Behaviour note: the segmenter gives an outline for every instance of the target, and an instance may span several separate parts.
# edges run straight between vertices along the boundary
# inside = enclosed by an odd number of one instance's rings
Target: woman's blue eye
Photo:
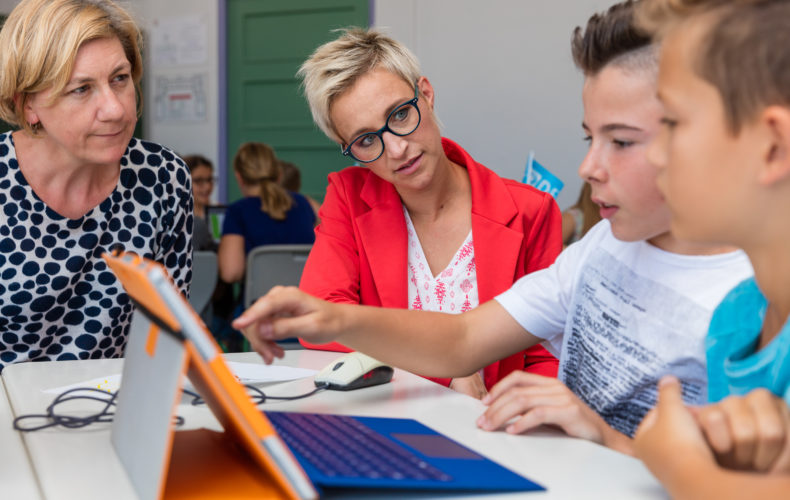
[[[366,147],[371,147],[375,142],[376,136],[373,134],[369,134],[364,136],[356,142],[359,147],[368,148]]]
[[[88,90],[88,85],[85,85],[78,87],[70,91],[71,94],[80,95],[85,94]]]
[[[409,106],[404,106],[400,108],[395,110],[392,116],[392,118],[399,121],[403,121],[407,119],[409,114]]]

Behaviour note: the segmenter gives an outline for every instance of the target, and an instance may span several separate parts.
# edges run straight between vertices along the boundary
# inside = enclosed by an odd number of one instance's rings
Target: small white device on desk
[[[351,352],[333,361],[314,377],[315,386],[324,386],[328,389],[345,391],[387,383],[392,379],[394,369],[371,357],[359,352]]]

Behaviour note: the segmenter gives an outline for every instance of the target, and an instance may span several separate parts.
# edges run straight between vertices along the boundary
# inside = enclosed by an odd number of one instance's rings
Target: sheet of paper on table
[[[293,380],[312,376],[316,374],[317,370],[284,366],[268,365],[253,363],[245,363],[228,361],[228,365],[242,384],[269,383]],[[59,394],[70,389],[87,387],[103,390],[109,393],[115,393],[121,387],[121,374],[103,376],[73,384],[43,390],[44,393]],[[185,387],[189,389],[191,385],[186,382]]]

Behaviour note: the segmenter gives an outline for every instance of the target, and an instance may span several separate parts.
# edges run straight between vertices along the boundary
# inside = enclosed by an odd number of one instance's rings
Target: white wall
[[[584,24],[590,15],[611,5],[613,0],[371,0],[373,25],[387,28],[391,34],[411,48],[420,60],[423,72],[430,79],[437,91],[437,112],[445,127],[443,133],[461,144],[478,160],[504,176],[521,180],[528,152],[535,149],[538,160],[565,181],[566,185],[558,200],[563,208],[575,202],[581,182],[575,172],[587,148],[582,140],[581,75],[572,64],[569,42],[573,27]],[[149,38],[155,23],[183,16],[194,16],[205,22],[208,51],[206,63],[176,67],[153,67],[149,50],[146,54],[145,99],[146,137],[185,153],[201,153],[223,166],[220,130],[220,103],[224,103],[224,96],[219,96],[219,24],[224,18],[219,14],[225,0],[126,0]],[[159,76],[169,77],[186,73],[203,73],[207,75],[207,118],[199,123],[169,123],[156,121],[154,111],[154,79]],[[0,12],[9,12],[17,2],[13,0],[0,0]]]
[[[374,0],[374,25],[385,28],[414,51],[421,63],[421,69],[433,84],[437,95],[436,111],[444,125],[443,134],[458,142],[478,160],[505,177],[521,180],[529,150],[535,150],[537,160],[566,182],[558,200],[563,208],[575,202],[581,185],[576,170],[586,151],[582,130],[581,75],[574,67],[570,53],[570,38],[574,26],[584,25],[590,15],[611,5],[612,0],[403,0]]]
[[[586,146],[582,139],[581,75],[573,65],[570,53],[570,35],[575,26],[584,24],[590,15],[611,5],[613,0],[371,0],[373,25],[383,27],[413,50],[420,60],[423,72],[432,82],[437,91],[437,112],[445,127],[443,133],[461,144],[478,160],[504,176],[521,180],[529,149],[535,150],[538,160],[565,181],[566,185],[558,200],[563,209],[575,201],[581,185],[576,170],[585,153]],[[224,165],[224,158],[219,158],[219,103],[225,100],[217,95],[219,74],[218,34],[219,8],[226,2],[218,0],[132,0],[131,4],[149,34],[152,22],[180,15],[197,15],[206,20],[211,51],[206,64],[192,68],[146,68],[146,107],[152,109],[152,79],[161,74],[170,75],[180,71],[205,71],[210,76],[209,115],[204,124],[166,124],[154,122],[151,111],[146,112],[146,136],[183,152],[199,152]]]
[[[145,68],[143,85],[145,101],[144,110],[144,129],[146,138],[168,146],[183,154],[201,154],[220,165],[225,159],[220,157],[219,119],[219,107],[224,98],[220,99],[219,92],[219,0],[126,0],[146,36],[146,46],[144,50]],[[152,53],[154,48],[152,36],[157,26],[187,16],[205,27],[207,54],[204,62],[192,64],[166,65],[155,65]],[[184,75],[197,75],[205,76],[206,116],[202,121],[189,121],[185,122],[157,119],[156,102],[157,78],[172,78]]]
[[[18,0],[0,0],[0,14],[2,14],[6,15],[18,4]]]

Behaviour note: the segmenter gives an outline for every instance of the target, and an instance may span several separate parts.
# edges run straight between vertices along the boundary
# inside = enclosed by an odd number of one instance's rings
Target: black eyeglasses
[[[216,183],[217,179],[216,177],[209,177],[205,178],[197,177],[193,177],[192,182],[193,184],[198,185],[212,184]]]
[[[418,99],[418,89],[415,84],[415,98],[401,104],[390,112],[384,126],[377,131],[363,134],[355,138],[344,150],[341,145],[342,155],[350,156],[355,160],[362,163],[369,163],[378,159],[384,152],[384,144],[382,136],[385,131],[401,137],[413,133],[418,127],[421,121],[421,114],[417,105]]]

